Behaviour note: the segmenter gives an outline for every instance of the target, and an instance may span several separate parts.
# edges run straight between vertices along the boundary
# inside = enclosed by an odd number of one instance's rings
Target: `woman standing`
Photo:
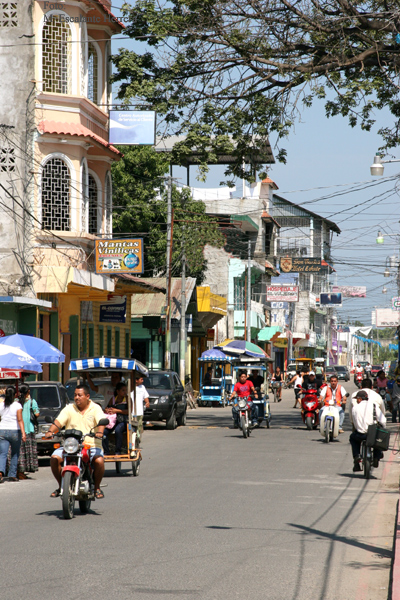
[[[14,387],[10,386],[6,389],[4,400],[0,402],[0,415],[1,419],[0,426],[0,483],[4,482],[8,449],[11,447],[11,459],[8,474],[9,481],[18,482],[17,473],[17,466],[21,440],[26,441],[26,437],[22,415],[22,407],[20,403],[15,401],[16,395],[16,391]]]
[[[26,437],[26,440],[21,443],[17,469],[17,475],[19,479],[27,479],[26,472],[32,473],[38,471],[39,467],[34,425],[31,421],[31,408],[37,418],[39,415],[39,409],[36,400],[32,399],[30,395],[30,387],[26,384],[22,384],[19,389],[20,393],[20,402],[22,406],[22,415]]]

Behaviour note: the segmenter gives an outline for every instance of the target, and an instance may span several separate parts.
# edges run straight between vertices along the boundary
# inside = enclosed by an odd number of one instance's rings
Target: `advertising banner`
[[[342,294],[340,293],[321,293],[320,296],[320,305],[333,305],[337,306],[342,304]]]
[[[400,314],[398,311],[390,309],[376,309],[376,327],[395,327],[399,325],[400,321]]]
[[[307,258],[299,257],[280,257],[280,268],[283,273],[296,272],[298,273],[303,272],[308,272],[312,273],[319,272],[325,268],[321,263],[321,259],[317,258],[305,257]]]
[[[101,274],[118,274],[122,273],[137,274],[143,273],[143,238],[135,238],[133,239],[121,239],[95,240],[95,272]]]
[[[123,145],[155,145],[156,118],[156,113],[153,111],[139,111],[111,110],[109,124],[109,143]]]
[[[267,286],[267,298],[266,298],[268,302],[299,302],[299,287],[292,285],[274,285],[272,286]]]
[[[396,311],[400,311],[400,297],[396,297],[392,298],[392,309]]]
[[[99,322],[106,323],[126,323],[126,306],[127,300],[126,296],[115,296],[111,301],[104,304],[100,304],[100,311]]]
[[[332,293],[341,293],[342,297],[351,298],[357,298],[366,297],[366,286],[332,286]]]

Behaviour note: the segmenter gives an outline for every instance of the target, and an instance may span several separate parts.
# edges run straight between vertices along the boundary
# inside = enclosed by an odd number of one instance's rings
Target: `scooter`
[[[239,426],[242,431],[244,438],[248,438],[252,430],[250,417],[251,407],[252,403],[250,397],[244,397],[238,398],[237,408],[239,420]]]
[[[356,384],[359,390],[360,388],[361,390],[361,383],[363,378],[362,373],[357,373],[356,376]]]
[[[302,407],[301,414],[303,422],[306,424],[307,430],[315,429],[318,425],[319,421],[319,410],[318,391],[315,389],[311,389],[307,390],[301,389],[301,393],[304,394],[301,400],[301,405]]]
[[[58,433],[57,435],[63,438],[63,466],[61,474],[61,488],[60,495],[62,502],[63,515],[65,519],[72,519],[74,515],[75,501],[78,500],[81,514],[85,514],[89,511],[92,500],[95,501],[95,494],[93,474],[93,470],[91,465],[89,452],[90,446],[84,443],[85,437],[94,437],[95,435],[92,429],[89,434],[83,434],[80,430],[70,429]],[[96,426],[108,426],[109,420],[105,418],[100,420]]]
[[[320,431],[321,435],[325,438],[326,443],[328,443],[338,436],[339,426],[339,410],[335,405],[333,399],[331,399],[328,406],[325,406],[322,412],[322,415],[320,419]]]

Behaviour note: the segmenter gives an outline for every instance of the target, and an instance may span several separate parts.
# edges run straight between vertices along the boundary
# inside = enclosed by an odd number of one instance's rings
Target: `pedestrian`
[[[400,375],[394,383],[391,395],[391,404],[392,422],[395,423],[397,422],[397,416],[399,416],[399,423],[400,421]]]
[[[137,420],[138,424],[136,435],[137,441],[139,445],[143,435],[143,425],[144,403],[148,409],[150,405],[149,400],[149,395],[143,383],[144,379],[143,375],[136,374],[136,402],[134,396],[134,391],[131,392],[132,406],[132,411],[133,417]]]
[[[295,404],[292,408],[296,408],[298,403],[300,408],[301,408],[301,403],[300,399],[301,391],[303,384],[303,377],[301,376],[301,372],[302,371],[298,370],[295,376],[290,380],[289,385],[294,384]]]
[[[6,390],[4,400],[0,401],[0,416],[1,420],[0,427],[0,483],[3,483],[6,472],[6,466],[8,450],[11,446],[11,457],[10,466],[8,472],[8,481],[18,482],[17,471],[18,458],[20,449],[21,441],[26,441],[26,437],[22,415],[22,405],[16,399],[16,388],[10,385]]]
[[[26,473],[33,473],[39,470],[38,456],[34,425],[31,419],[31,410],[37,418],[40,413],[36,400],[32,399],[30,395],[30,387],[26,384],[22,384],[19,388],[19,400],[22,407],[22,415],[26,437],[26,440],[21,442],[17,468],[17,477],[20,479],[27,479]],[[11,461],[10,449],[8,455]]]
[[[320,363],[316,363],[315,366],[314,370],[316,375],[316,379],[318,383],[319,386],[321,386],[323,382],[324,376],[324,369],[322,364]]]

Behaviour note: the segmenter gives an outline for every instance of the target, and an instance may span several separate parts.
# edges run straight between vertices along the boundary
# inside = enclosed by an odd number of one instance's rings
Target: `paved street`
[[[398,497],[399,457],[390,451],[369,482],[352,472],[348,416],[345,422],[346,432],[334,443],[326,445],[319,433],[306,431],[301,421],[299,410],[293,410],[293,390],[285,391],[281,404],[272,404],[272,428],[256,430],[247,441],[232,426],[229,408],[199,408],[188,413],[188,425],[173,432],[155,426],[145,431],[141,477],[117,476],[110,464],[107,468],[105,499],[94,503],[90,515],[77,515],[71,522],[62,520],[61,501],[48,498],[55,485],[47,465],[32,480],[0,486],[2,549],[1,600],[67,598],[158,600],[168,598],[215,600],[234,598],[261,600],[386,600],[388,596],[394,525]],[[398,445],[393,434],[391,446]]]

